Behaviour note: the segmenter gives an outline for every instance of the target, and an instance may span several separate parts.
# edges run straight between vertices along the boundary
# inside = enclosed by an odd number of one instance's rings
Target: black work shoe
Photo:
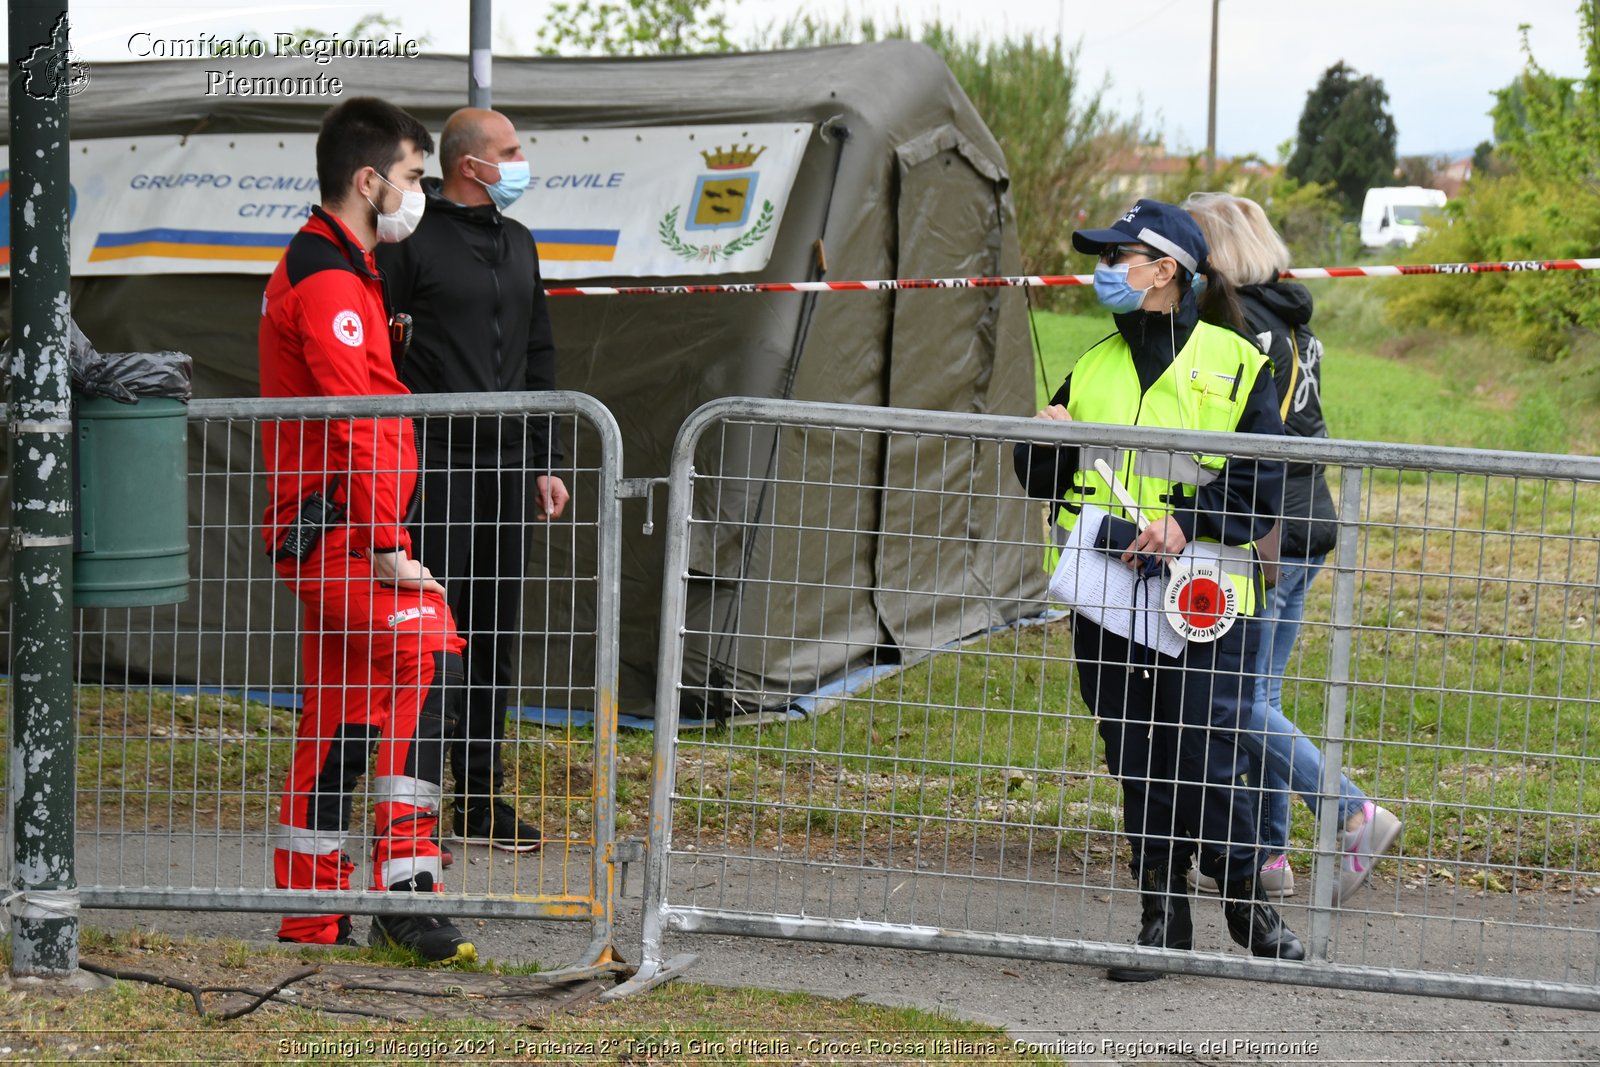
[[[1142,909],[1140,929],[1136,944],[1147,947],[1161,947],[1187,950],[1193,947],[1192,919],[1185,872],[1172,877],[1171,869],[1164,867],[1149,867],[1142,873],[1140,881]],[[1162,977],[1163,971],[1133,967],[1110,967],[1106,973],[1108,980],[1123,982],[1148,982]]]
[[[349,916],[340,916],[337,925],[337,935],[335,940],[331,942],[310,942],[282,936],[278,936],[277,940],[281,943],[313,948],[339,947],[344,948],[360,948],[359,943],[354,939],[352,923]]]
[[[449,919],[422,914],[408,915],[382,915],[373,917],[368,940],[372,947],[397,947],[413,952],[429,963],[474,962],[477,958],[476,946],[464,937]],[[421,872],[409,880],[390,885],[390,891],[433,892],[433,880],[430,873]]]
[[[1265,900],[1264,893],[1255,876],[1227,883],[1223,901],[1223,909],[1230,934],[1237,944],[1248,948],[1254,956],[1299,961],[1305,958],[1304,946],[1283,921],[1276,909]]]
[[[510,803],[496,800],[489,805],[486,813],[480,818],[475,810],[464,818],[461,808],[457,807],[454,818],[454,828],[457,837],[467,844],[487,845],[500,850],[519,853],[537,850],[542,846],[542,836],[539,829],[521,820]]]
[[[449,920],[427,915],[408,916],[374,916],[369,935],[369,944],[375,947],[395,947],[412,951],[428,963],[474,962],[477,958],[476,946],[466,939]]]

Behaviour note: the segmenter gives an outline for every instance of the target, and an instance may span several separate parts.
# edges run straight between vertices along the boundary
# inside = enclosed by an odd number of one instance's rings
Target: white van
[[[1361,245],[1369,248],[1411,246],[1420,238],[1432,216],[1447,202],[1444,191],[1417,186],[1372,188],[1366,192],[1359,227]]]

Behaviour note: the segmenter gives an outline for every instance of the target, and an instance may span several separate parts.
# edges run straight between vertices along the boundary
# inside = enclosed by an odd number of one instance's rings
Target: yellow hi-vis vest
[[[1230,330],[1199,321],[1183,349],[1147,391],[1142,391],[1129,346],[1118,333],[1090,349],[1073,367],[1067,409],[1074,421],[1121,425],[1230,432],[1236,430],[1266,356],[1249,341]],[[1082,503],[1091,503],[1115,515],[1130,519],[1094,466],[1095,458],[1104,459],[1138,504],[1145,520],[1153,523],[1171,515],[1175,496],[1192,496],[1198,487],[1214,481],[1226,461],[1226,456],[1139,452],[1086,446],[1080,449],[1080,466],[1056,513],[1056,536],[1046,555],[1046,570],[1053,573],[1067,534],[1076,522]],[[1253,566],[1223,565],[1237,591],[1240,615],[1255,615],[1258,606]]]

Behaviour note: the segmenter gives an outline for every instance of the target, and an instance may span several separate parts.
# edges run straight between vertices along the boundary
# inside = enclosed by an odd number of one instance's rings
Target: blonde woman
[[[1294,892],[1293,872],[1287,862],[1290,789],[1316,811],[1324,765],[1318,748],[1284,715],[1281,698],[1283,678],[1300,625],[1306,592],[1336,541],[1338,524],[1322,465],[1290,462],[1283,486],[1280,581],[1267,593],[1260,616],[1262,635],[1256,662],[1254,707],[1239,736],[1251,762],[1250,779],[1262,785],[1260,841],[1266,859],[1257,881],[1270,895],[1287,896]],[[1194,193],[1183,204],[1204,231],[1214,265],[1235,282],[1248,326],[1273,362],[1285,433],[1305,437],[1328,437],[1320,403],[1321,342],[1309,330],[1313,299],[1302,285],[1278,280],[1290,263],[1289,251],[1258,203],[1228,193]],[[1346,776],[1341,775],[1338,811],[1342,826],[1340,875],[1332,899],[1336,906],[1365,882],[1376,859],[1393,847],[1401,828],[1400,819],[1372,801]],[[1216,892],[1215,882],[1196,871],[1190,876],[1202,891]]]

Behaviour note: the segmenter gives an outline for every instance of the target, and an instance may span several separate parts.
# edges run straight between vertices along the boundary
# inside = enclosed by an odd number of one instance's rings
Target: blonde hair
[[[1255,201],[1222,192],[1198,192],[1190,195],[1181,205],[1198,223],[1207,241],[1210,261],[1237,285],[1263,284],[1277,280],[1281,272],[1289,268],[1291,261],[1286,245],[1267,219],[1265,212]]]

